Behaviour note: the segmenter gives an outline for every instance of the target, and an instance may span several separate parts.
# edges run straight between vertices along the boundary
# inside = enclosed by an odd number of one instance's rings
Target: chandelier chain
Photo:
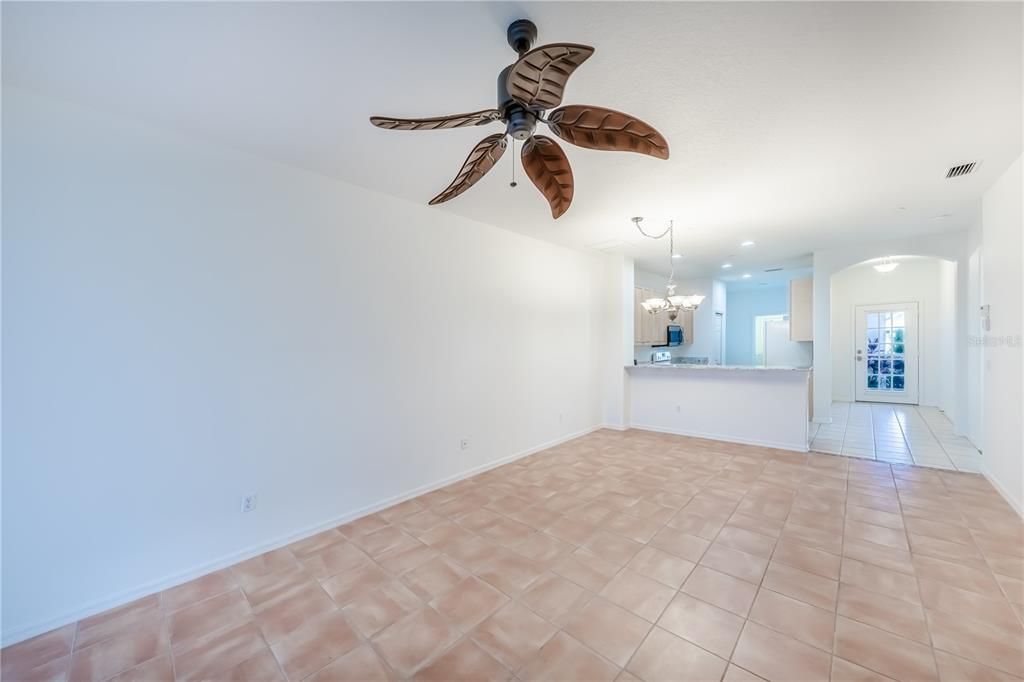
[[[632,221],[643,236],[657,240],[669,235],[670,257],[670,273],[667,284],[666,296],[662,298],[655,297],[642,302],[643,306],[649,313],[668,312],[670,320],[675,320],[679,310],[695,310],[704,299],[704,295],[695,294],[687,295],[675,295],[676,286],[674,280],[675,259],[674,236],[674,221],[670,219],[665,230],[659,234],[652,234],[645,231],[642,226],[643,217],[632,217]]]
[[[674,261],[673,257],[675,253],[674,246],[674,220],[669,219],[667,228],[661,233],[656,235],[648,233],[643,229],[641,224],[644,219],[641,217],[631,218],[639,232],[644,236],[655,240],[660,239],[667,235],[669,236],[670,252],[670,274],[668,284],[673,286],[674,282]]]
[[[647,232],[643,229],[641,224],[644,219],[643,217],[635,217],[631,219],[639,231],[645,236],[652,239],[659,239],[672,232],[673,228],[673,220],[669,220],[669,224],[663,232],[657,235],[651,234]]]

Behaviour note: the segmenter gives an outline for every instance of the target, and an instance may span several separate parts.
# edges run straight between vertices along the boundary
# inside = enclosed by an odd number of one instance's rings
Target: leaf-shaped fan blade
[[[549,114],[548,123],[552,131],[561,138],[575,145],[596,150],[625,151],[640,153],[663,159],[669,159],[669,149],[667,141],[658,131],[648,124],[628,114],[600,107],[581,105],[571,105],[557,109]]]
[[[416,119],[410,118],[397,118],[374,116],[370,118],[370,122],[377,127],[392,130],[430,130],[455,128],[486,124],[501,119],[501,112],[494,108],[470,113],[438,117]]]
[[[583,45],[566,43],[541,46],[526,53],[514,64],[508,75],[506,84],[509,95],[528,108],[549,109],[560,105],[568,77],[595,51],[593,47]]]
[[[560,146],[553,139],[543,136],[533,136],[522,148],[522,164],[526,173],[549,202],[553,218],[557,219],[569,208],[574,194],[573,174],[568,160]]]
[[[504,152],[507,145],[505,133],[498,133],[489,136],[480,141],[469,154],[458,174],[448,187],[428,203],[432,205],[447,201],[461,194],[472,186],[490,170],[494,167]]]

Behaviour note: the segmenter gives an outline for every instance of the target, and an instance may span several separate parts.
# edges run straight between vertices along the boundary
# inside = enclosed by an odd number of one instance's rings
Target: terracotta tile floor
[[[600,431],[210,575],[7,648],[2,653],[3,680],[303,680],[759,680],[1010,680],[1024,677],[1024,524],[981,476],[812,453],[807,455],[636,431]]]

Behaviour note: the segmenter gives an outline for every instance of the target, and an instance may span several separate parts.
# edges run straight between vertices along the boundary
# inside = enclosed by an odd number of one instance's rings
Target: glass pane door
[[[856,306],[855,366],[856,400],[909,403],[917,403],[918,394],[917,374],[918,346],[917,303],[904,304]]]
[[[883,391],[900,393],[906,391],[906,313],[902,311],[867,312],[867,329],[864,341],[867,352],[866,389],[874,391]]]

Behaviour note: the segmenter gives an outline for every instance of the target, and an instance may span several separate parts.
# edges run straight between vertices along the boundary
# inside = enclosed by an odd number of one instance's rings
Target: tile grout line
[[[727,520],[718,530],[715,534],[715,538],[708,541],[708,545],[701,553],[700,557],[698,557],[697,561],[689,562],[694,564],[694,567],[688,575],[683,580],[679,587],[675,589],[673,595],[659,613],[657,618],[653,622],[651,627],[642,639],[640,643],[633,652],[625,665],[620,668],[620,676],[622,671],[627,671],[627,667],[631,663],[637,654],[646,642],[652,632],[658,627],[658,623],[665,612],[682,590],[682,587],[692,574],[692,571],[696,569],[700,565],[700,561],[706,553],[708,548],[717,540],[718,536],[727,523]],[[704,486],[725,470],[725,466],[734,459],[734,455],[729,455],[729,459],[718,469],[717,473],[709,477],[707,481],[705,481]],[[700,493],[699,492],[690,498],[685,505],[678,510],[669,520],[685,509]],[[679,638],[703,650],[710,654],[719,658],[721,657],[694,643],[684,638]],[[684,559],[665,550],[656,547],[654,548],[683,560],[688,561],[688,559]],[[746,494],[747,493],[737,501],[729,517],[734,513],[740,502]],[[668,520],[662,525],[659,531],[669,527]],[[729,661],[727,659],[726,664],[726,670],[728,667]],[[674,528],[671,530],[682,533],[682,531],[678,531]],[[673,633],[669,633],[676,637],[679,637]],[[700,537],[703,540],[707,540],[707,538]],[[621,572],[621,570],[615,574],[617,575]],[[682,534],[692,535],[688,533],[684,533]],[[724,677],[725,670],[723,670],[723,675]],[[697,538],[701,536],[693,536]]]
[[[845,489],[843,511],[843,530],[840,536],[840,553],[839,574],[837,580],[836,593],[835,612],[833,622],[832,657],[830,661],[829,678],[830,682],[832,678],[832,673],[834,669],[834,662],[837,657],[836,653],[838,640],[838,629],[840,605],[839,601],[842,588],[842,570],[845,559],[845,550],[846,520],[850,505],[849,494],[850,483],[849,476],[850,471],[848,465]],[[890,475],[892,475],[891,464],[888,468]]]
[[[742,625],[740,631],[729,655],[728,663],[732,666],[736,650],[750,620],[750,613],[763,587],[764,580],[770,567],[782,535],[785,530],[785,526],[789,519],[792,513],[793,504],[797,494],[795,490],[792,495],[786,517],[783,521],[783,526],[779,533],[767,562],[765,569],[758,584],[753,600]],[[804,462],[808,462],[808,457],[805,456]],[[767,465],[766,463],[761,472],[762,474]],[[844,440],[845,438],[845,428],[844,430]],[[740,668],[746,670],[737,664]],[[728,670],[728,664],[726,670]]]
[[[694,567],[676,590],[673,596],[659,614],[652,627],[645,636],[628,660],[626,666],[621,667],[623,671],[626,671],[627,667],[633,660],[644,644],[650,636],[654,629],[658,627],[658,623],[665,612],[674,600],[682,593],[682,589],[686,582],[692,574],[692,571],[697,569],[701,565],[700,563],[707,551],[717,540],[722,531],[728,524],[728,518],[717,531],[714,538],[708,541],[708,545],[701,553],[700,557],[698,557],[697,561],[693,562]],[[685,638],[680,637],[674,633],[666,630],[669,634],[710,654],[721,660],[722,657],[695,643]],[[729,455],[728,461],[719,469],[717,473],[709,478],[705,485],[719,475],[725,470],[725,466],[734,459],[734,455]],[[739,505],[749,492],[749,488],[736,502],[730,514],[729,519],[735,513]],[[719,679],[722,679],[727,671],[729,666],[731,663],[731,652],[730,654],[730,658],[725,660],[726,665]],[[694,596],[688,593],[683,593],[688,596],[711,606],[716,606]],[[679,511],[680,513],[686,506],[685,504]],[[687,503],[687,505],[692,502],[692,498]],[[709,567],[705,567],[709,570],[714,570]],[[762,465],[762,473],[763,471],[763,467],[767,465]],[[744,619],[744,624],[745,626],[746,619]],[[708,538],[700,538],[706,540]],[[739,638],[737,635],[737,642]],[[696,495],[692,496],[696,498]],[[687,533],[685,534],[689,535],[691,534]],[[699,535],[694,537],[700,537]],[[666,552],[670,554],[672,552]],[[742,626],[741,631],[742,633]]]
[[[903,522],[903,527],[904,535],[911,558],[911,563],[914,567],[914,579],[918,592],[918,596],[921,601],[921,612],[925,620],[925,628],[928,634],[929,642],[929,649],[937,678],[939,675],[939,668],[931,625],[928,619],[927,608],[924,602],[920,583],[920,579],[917,574],[917,567],[913,560],[914,556],[913,549],[910,538],[910,533],[906,526],[906,518],[903,513],[903,502],[901,492],[897,485],[897,504],[900,510],[901,519]],[[938,479],[944,491],[948,492],[945,483],[940,476]]]

